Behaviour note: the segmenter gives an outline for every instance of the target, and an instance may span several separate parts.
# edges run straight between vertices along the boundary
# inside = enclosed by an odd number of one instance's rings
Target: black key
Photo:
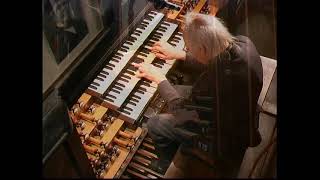
[[[105,68],[111,70],[113,70],[113,68],[107,65],[106,64]]]
[[[153,82],[149,80],[147,80],[149,79],[144,79],[144,81],[151,84]]]
[[[140,36],[140,34],[136,33],[132,33],[135,35]]]
[[[150,83],[144,82],[146,81],[142,81],[141,84],[142,85],[144,85],[150,87]]]
[[[163,67],[157,64],[153,64],[155,67],[161,68]]]
[[[122,49],[123,48],[130,50],[128,49],[130,48],[124,45],[122,45]]]
[[[127,75],[122,74],[121,77],[129,79],[131,79],[131,77]]]
[[[121,57],[125,56],[124,55],[118,52],[114,55],[117,55]]]
[[[135,30],[135,32],[142,34],[142,31],[138,30]]]
[[[128,102],[128,104],[130,104],[136,106],[137,104],[132,102]]]
[[[145,19],[152,21],[152,20],[151,16],[146,16]]]
[[[135,42],[137,39],[138,38],[134,37],[130,36]]]
[[[179,43],[179,41],[174,39],[170,40],[173,42],[175,42]]]
[[[161,36],[155,34],[151,37],[161,39]]]
[[[144,24],[140,24],[140,26],[144,27],[144,29],[148,26]]]
[[[125,107],[123,108],[131,111],[133,111],[133,109],[128,107]]]
[[[159,28],[158,31],[166,32],[165,29]]]
[[[147,17],[151,19],[154,19],[154,17],[149,15],[145,15],[145,17]]]
[[[131,113],[125,110],[122,110],[122,112],[127,114],[130,115]]]
[[[132,43],[136,41],[136,38],[132,37],[133,36],[128,36],[128,37],[127,41],[132,42]]]
[[[105,71],[102,70],[101,73],[108,75],[109,75],[109,73]]]
[[[157,15],[155,12],[150,11],[150,14]]]
[[[117,62],[121,62],[120,61],[114,58],[113,58],[109,61],[113,61],[119,63]]]
[[[140,24],[138,27],[141,29],[145,30],[145,26],[144,26]]]
[[[94,82],[92,82],[93,85],[100,86],[98,83]]]
[[[128,68],[129,69],[133,71],[137,71],[138,69],[139,68],[132,66],[134,65],[129,65]]]
[[[170,42],[168,42],[169,44],[175,47],[176,45],[174,43]]]
[[[134,44],[128,41],[125,43],[132,45]]]
[[[149,22],[148,22],[144,20],[143,19],[142,23],[149,25]]]
[[[163,59],[162,61],[158,59],[156,59],[152,62],[160,65],[164,65],[165,63],[165,61]]]
[[[165,22],[162,22],[163,25],[169,26],[171,25]]]
[[[128,52],[127,51],[126,49],[121,47],[119,50],[124,52]]]
[[[137,63],[135,64],[139,64],[143,62],[144,62],[144,60],[140,58],[136,57],[135,57],[132,62]]]
[[[142,56],[143,56],[147,57],[148,56],[140,52],[138,54]]]
[[[115,67],[115,65],[110,63],[108,63],[106,64],[112,67]]]
[[[163,34],[158,32],[154,32],[154,34],[159,36],[163,36]]]
[[[143,48],[139,51],[147,54],[149,54],[151,51],[150,50],[146,48]]]
[[[114,84],[117,85],[121,87],[125,87],[125,85],[117,82]]]
[[[112,95],[109,94],[105,95],[114,99],[116,99],[116,97]]]
[[[127,70],[125,72],[133,76],[136,74],[132,72],[133,71]]]
[[[152,36],[151,40],[157,41],[161,40],[160,39],[153,37]]]
[[[141,97],[134,95],[132,95],[132,99],[133,98],[141,99]]]
[[[107,97],[104,97],[105,100],[112,102],[113,102],[115,101]]]
[[[166,30],[167,30],[167,27],[160,25],[159,28],[160,30],[160,28]]]
[[[115,85],[114,88],[119,90],[122,91],[124,89],[122,88],[121,88]]]
[[[103,81],[105,80],[99,77],[95,78],[101,81]]]
[[[113,89],[110,90],[116,93],[120,94],[120,91]]]
[[[138,104],[139,101],[133,98],[131,98],[130,101],[137,102]]]
[[[96,87],[92,85],[89,86],[89,87],[97,90],[97,87]]]
[[[147,89],[142,87],[137,88],[142,91],[147,92]]]
[[[144,94],[144,92],[138,89],[136,92],[142,94]]]
[[[129,82],[129,81],[121,77],[118,79],[127,83]]]
[[[162,59],[158,58],[155,58],[155,61],[163,63],[166,63],[166,61]]]
[[[112,57],[120,60],[121,60],[121,57],[117,55],[115,55]]]
[[[153,46],[155,42],[149,41],[145,44],[151,47]]]
[[[128,37],[127,42],[127,43],[130,42],[132,44],[136,41],[134,40],[130,38],[130,40]],[[129,37],[131,37],[130,35]]]
[[[98,76],[103,78],[107,78],[106,77],[105,75],[100,73]]]
[[[180,40],[182,39],[180,38],[175,36],[174,38],[173,36],[173,39]]]

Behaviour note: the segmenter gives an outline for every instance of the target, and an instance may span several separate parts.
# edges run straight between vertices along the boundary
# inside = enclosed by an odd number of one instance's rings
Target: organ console
[[[126,36],[119,36],[117,40],[111,42],[99,42],[103,43],[109,43],[108,50],[95,56],[94,50],[86,56],[101,60],[94,65],[89,65],[91,59],[80,62],[70,76],[60,83],[59,89],[66,98],[77,97],[67,101],[69,108],[68,113],[74,125],[74,133],[79,139],[79,145],[73,145],[71,149],[81,148],[80,155],[84,157],[81,163],[88,164],[89,170],[85,176],[94,176],[98,178],[163,178],[164,174],[157,173],[149,167],[152,159],[158,159],[152,139],[148,135],[148,130],[141,124],[148,119],[147,111],[151,109],[154,114],[161,113],[165,103],[158,94],[156,84],[146,79],[136,77],[137,68],[131,63],[146,63],[153,66],[162,73],[168,76],[175,66],[175,60],[168,61],[157,58],[150,50],[153,44],[158,41],[167,42],[178,49],[184,49],[184,43],[182,35],[185,14],[190,11],[208,14],[210,10],[206,0],[187,0],[181,1],[175,0],[170,2],[180,6],[180,10],[155,10],[149,3],[141,5],[137,2],[137,6],[141,6],[138,11],[144,12],[142,16],[131,17],[131,23],[123,31]],[[115,11],[118,11],[121,1],[114,1]],[[86,73],[79,71],[84,67],[89,68],[93,66],[92,70],[84,70]],[[107,14],[105,18],[112,18]],[[109,24],[111,29],[114,24]],[[129,4],[136,2],[131,0]],[[133,8],[129,6],[129,12]],[[101,38],[105,41],[109,40]]]

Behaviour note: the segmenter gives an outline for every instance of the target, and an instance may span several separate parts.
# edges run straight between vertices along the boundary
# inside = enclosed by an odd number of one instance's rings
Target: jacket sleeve
[[[175,117],[177,121],[177,124],[181,124],[186,121],[190,120],[194,120],[198,119],[198,115],[196,111],[194,110],[188,110],[183,106],[185,105],[187,100],[177,92],[175,88],[167,81],[169,80],[165,80],[160,83],[158,87],[160,95],[167,102],[168,108],[169,113],[172,113]]]
[[[185,99],[185,98],[180,95],[179,94],[176,90],[168,81],[169,80],[165,80],[160,83],[158,89],[159,87],[159,92],[162,98],[164,98],[168,104],[169,110],[172,111],[173,111],[182,107],[184,103]]]

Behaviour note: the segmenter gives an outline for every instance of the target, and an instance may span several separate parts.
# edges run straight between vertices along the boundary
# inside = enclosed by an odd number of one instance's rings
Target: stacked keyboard
[[[156,41],[160,41],[167,42],[179,49],[183,49],[184,43],[181,32],[177,32],[178,25],[167,21],[163,20],[164,14],[153,11],[151,11],[128,37],[107,63],[90,85],[86,92],[94,96],[99,98],[103,101],[102,105],[113,110],[120,112],[120,116],[125,120],[133,124],[141,115],[146,106],[157,90],[157,85],[154,83],[143,78],[138,78],[135,76],[137,69],[131,63],[146,63],[151,64],[157,68],[162,73],[166,75],[174,63],[174,60],[167,61],[159,59],[152,53],[150,49]]]

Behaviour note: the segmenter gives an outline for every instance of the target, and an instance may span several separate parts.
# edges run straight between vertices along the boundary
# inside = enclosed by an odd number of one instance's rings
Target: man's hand
[[[176,59],[185,60],[186,52],[182,50],[178,50],[168,43],[166,42],[156,42],[151,49],[151,50],[156,56],[157,57],[161,59],[167,60],[171,60]]]
[[[133,63],[131,64],[137,68],[138,68],[138,73],[135,75],[140,78],[143,77],[158,84],[164,80],[166,80],[166,79],[165,75],[164,75],[156,69],[156,67],[151,64],[147,64],[143,63],[139,64]]]

